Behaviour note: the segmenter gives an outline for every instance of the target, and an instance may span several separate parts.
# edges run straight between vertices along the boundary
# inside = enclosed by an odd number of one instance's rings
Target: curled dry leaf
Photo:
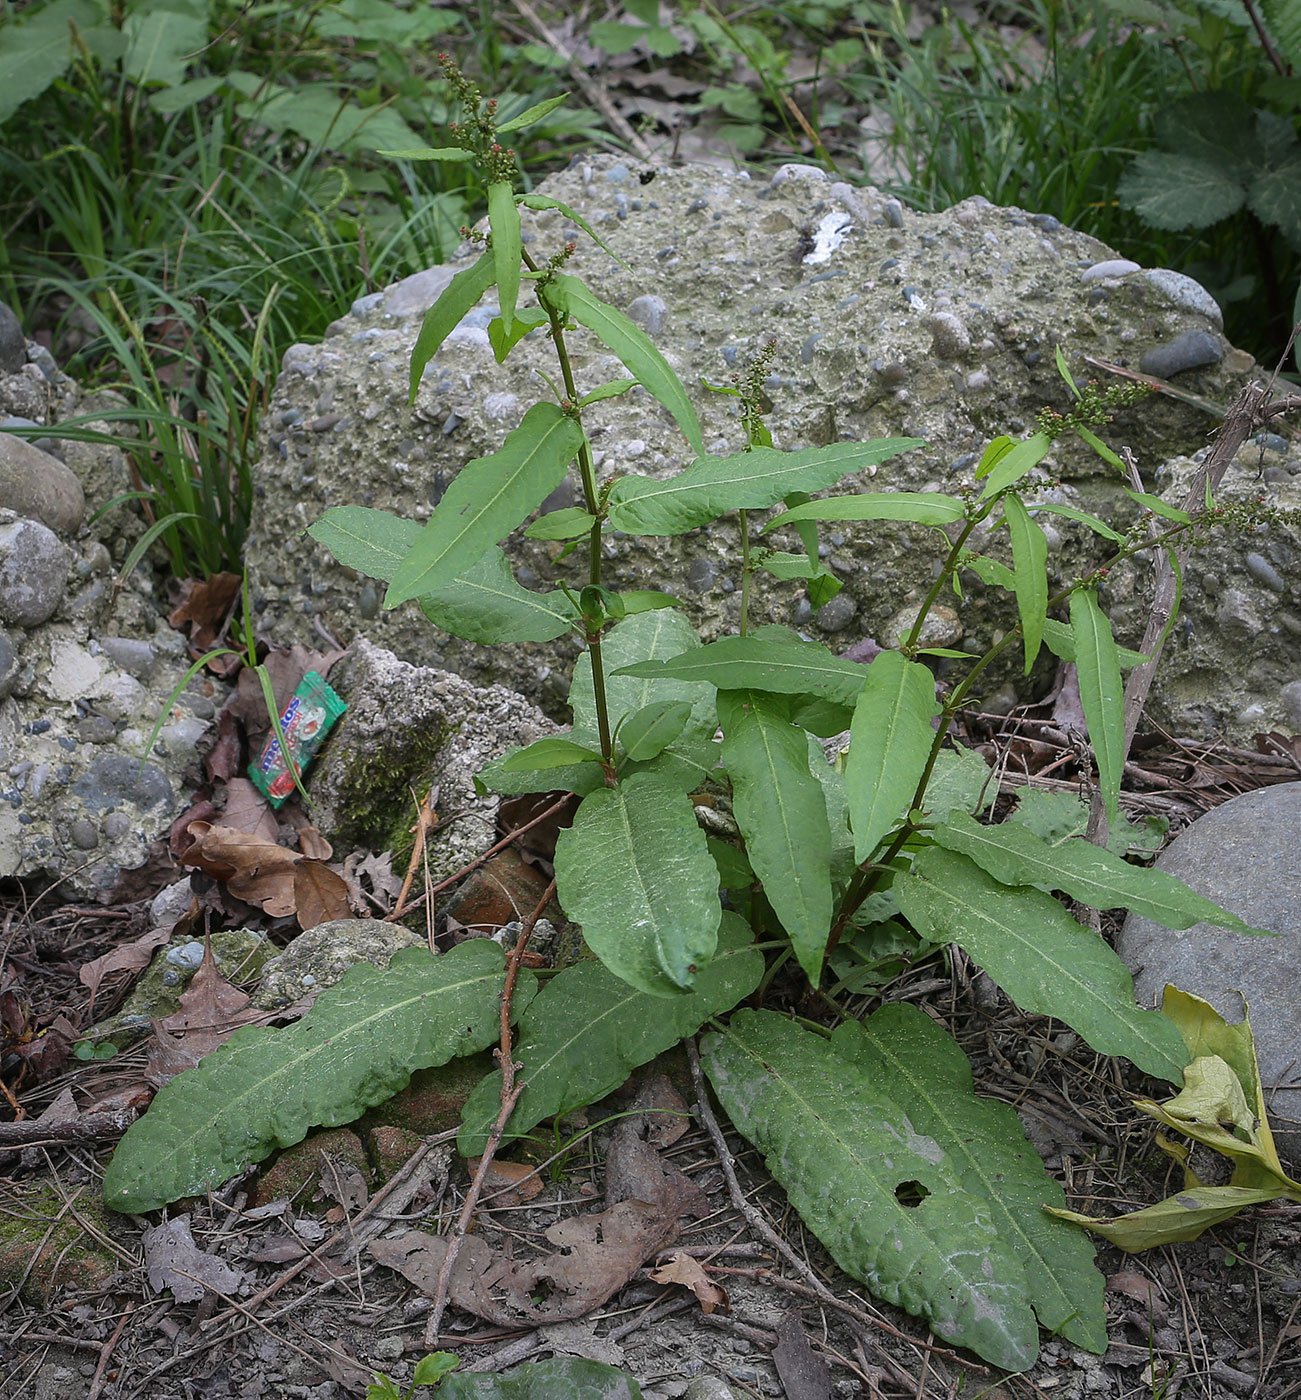
[[[682,1252],[677,1252],[670,1256],[669,1260],[652,1271],[650,1277],[654,1282],[667,1285],[677,1284],[687,1288],[696,1296],[705,1314],[710,1314],[719,1308],[725,1313],[730,1312],[730,1302],[726,1291],[709,1277],[703,1266],[694,1257]]]
[[[535,1198],[543,1189],[538,1169],[525,1163],[519,1163],[494,1159],[489,1165],[485,1178],[483,1190],[485,1199],[490,1198],[493,1206],[499,1208],[516,1206]],[[482,1159],[477,1157],[467,1159],[467,1166],[472,1174],[477,1173]]]
[[[241,575],[223,572],[215,574],[205,580],[187,579],[182,582],[182,601],[168,616],[169,624],[178,629],[187,624],[191,644],[197,653],[209,652],[225,633],[231,613],[240,594]],[[219,674],[228,674],[231,667],[222,663],[239,663],[239,658],[222,657],[210,665]]]
[[[183,1215],[147,1230],[142,1240],[144,1259],[150,1284],[156,1293],[169,1288],[178,1302],[197,1302],[209,1289],[228,1296],[235,1293],[248,1276],[233,1269],[214,1255],[200,1250],[193,1239],[189,1216]]]
[[[89,990],[92,1007],[99,987],[104,977],[115,971],[138,971],[148,966],[156,950],[167,943],[172,935],[172,926],[162,926],[149,932],[130,943],[118,946],[102,956],[82,965],[78,973],[79,981]]]
[[[243,1025],[261,1023],[267,1019],[267,1013],[249,1009],[250,998],[220,975],[209,940],[205,940],[205,952],[200,966],[182,997],[177,1011],[167,1018],[153,1023],[154,1037],[149,1047],[145,1078],[158,1087],[197,1063]]]
[[[813,1352],[798,1316],[794,1313],[787,1313],[778,1328],[778,1344],[773,1353],[773,1360],[788,1400],[831,1400],[833,1389],[830,1371],[824,1360]]]

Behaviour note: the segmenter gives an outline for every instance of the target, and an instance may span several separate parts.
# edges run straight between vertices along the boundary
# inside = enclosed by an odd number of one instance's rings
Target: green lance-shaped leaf
[[[908,874],[896,877],[892,889],[902,911],[919,935],[936,944],[957,942],[1022,1009],[1056,1017],[1074,1028],[1100,1053],[1125,1056],[1146,1072],[1178,1084],[1186,1059],[1186,1048],[1175,1025],[1158,1012],[1139,1009],[1134,1000],[1132,978],[1124,963],[1098,935],[1075,921],[1053,896],[1032,888],[1009,888],[989,876],[968,858],[935,846],[922,851]]]
[[[546,312],[538,308],[521,308],[517,306],[510,330],[506,329],[504,319],[500,316],[493,318],[489,323],[487,331],[490,345],[497,363],[503,363],[517,343],[533,331],[550,322]]]
[[[1212,1186],[1189,1186],[1159,1204],[1116,1218],[1096,1218],[1066,1209],[1053,1209],[1051,1214],[1067,1222],[1072,1222],[1098,1234],[1126,1252],[1138,1252],[1152,1247],[1195,1240],[1208,1229],[1230,1219],[1244,1209],[1276,1200],[1281,1193],[1275,1189],[1226,1185]]]
[[[635,476],[620,477],[610,493],[609,521],[614,528],[641,535],[673,535],[695,529],[734,509],[764,509],[775,505],[796,491],[809,492],[826,489],[851,472],[861,471],[922,443],[917,439],[892,439],[866,443],[841,442],[793,453],[762,446],[726,457],[701,456],[677,476],[664,480]],[[791,517],[785,514],[766,528],[790,522]]]
[[[499,135],[522,129],[539,121],[553,111],[562,106],[569,93],[563,93],[558,96],[547,99],[528,108],[521,113],[496,127],[496,134]]]
[[[1043,529],[1032,519],[1020,497],[1010,494],[1003,499],[1004,516],[1010,532],[1014,567],[1015,589],[1023,638],[1026,675],[1030,672],[1042,644],[1044,622],[1046,618],[1048,594],[1046,566],[1047,542]]]
[[[523,587],[514,576],[503,550],[494,544],[476,564],[446,584],[417,599],[428,620],[452,634],[483,645],[550,641],[570,631],[578,612],[567,595],[558,589],[539,594]]]
[[[613,352],[649,392],[672,414],[695,452],[703,453],[703,439],[695,411],[680,380],[645,332],[621,312],[596,298],[581,281],[568,274],[557,273],[538,291],[542,298],[591,331]]]
[[[501,318],[505,334],[509,336],[512,331],[519,291],[522,244],[519,211],[509,182],[498,181],[489,184],[487,191],[488,214],[492,238],[493,269],[498,291]]]
[[[368,507],[343,506],[330,508],[306,530],[310,536],[329,549],[339,563],[369,577],[391,581],[420,536],[422,524]]]
[[[698,974],[692,991],[669,999],[633,989],[599,962],[589,959],[573,964],[549,979],[520,1022],[514,1040],[514,1055],[522,1064],[523,1092],[506,1126],[503,1142],[520,1137],[541,1121],[602,1099],[625,1083],[632,1071],[693,1033],[709,1018],[729,1010],[757,988],[764,971],[764,957],[753,948],[753,933],[738,915],[727,910],[722,916],[715,959]],[[500,1109],[500,1069],[490,1072],[473,1090],[463,1110],[458,1149],[467,1156],[480,1154]]]
[[[533,405],[497,453],[468,462],[454,479],[392,581],[383,605],[388,608],[432,592],[453,580],[526,519],[563,480],[568,464],[582,443],[582,428],[555,405],[544,402]]]
[[[493,253],[486,250],[475,263],[457,273],[435,303],[426,312],[412,352],[410,367],[409,401],[414,404],[425,369],[449,334],[475,306],[493,283],[495,277]]]
[[[628,716],[619,730],[619,739],[629,760],[642,761],[654,758],[679,736],[691,717],[692,706],[685,701],[657,701]]]
[[[969,1192],[942,1144],[916,1126],[883,1084],[821,1038],[774,1013],[743,1010],[733,1014],[727,1032],[702,1038],[702,1057],[713,1087],[736,1128],[764,1154],[764,1161],[806,1223],[845,1272],[866,1284],[877,1296],[927,1320],[938,1336],[971,1349],[994,1364],[1018,1372],[1033,1363],[1039,1347],[1035,1315],[1027,1300],[1024,1272],[1011,1241],[1002,1238],[986,1202]],[[904,1202],[908,1195],[924,1197],[914,1206]]]
[[[517,749],[502,761],[501,771],[507,773],[547,770],[592,761],[600,762],[602,757],[599,751],[560,737],[551,736],[539,740],[521,749]]]
[[[857,861],[866,861],[889,830],[907,810],[926,765],[935,736],[931,721],[939,712],[933,673],[921,663],[908,661],[897,651],[881,652],[867,668],[866,681],[856,703],[845,773]]]
[[[585,942],[614,974],[640,991],[668,997],[692,989],[696,975],[712,960],[721,915],[716,868],[687,796],[651,773],[637,773],[612,788],[601,788],[585,797],[570,829],[560,833],[554,858],[558,893],[566,913],[581,925]]]
[[[987,474],[981,496],[981,500],[987,500],[1000,491],[1014,484],[1022,478],[1046,456],[1052,445],[1052,441],[1047,434],[1041,432],[1016,444],[997,457],[996,464]]]
[[[422,147],[402,150],[380,150],[375,153],[382,157],[395,160],[434,161],[457,163],[464,163],[474,159],[474,152],[459,147],[445,148]]]
[[[718,717],[724,733],[723,760],[732,786],[734,815],[745,839],[748,858],[812,985],[817,986],[833,912],[830,868],[832,847],[826,796],[809,763],[807,734],[788,720],[789,701],[758,691],[718,692]]]
[[[867,678],[869,668],[837,657],[820,644],[755,637],[726,637],[668,660],[642,662],[619,669],[618,676],[705,682],[720,689],[753,689],[777,693],[819,696],[845,704],[853,704]]]
[[[1047,618],[1043,628],[1043,643],[1063,661],[1074,662],[1076,658],[1074,638],[1070,627],[1051,618]],[[1147,655],[1124,647],[1117,647],[1117,655],[1120,666],[1126,668],[1141,664],[1149,659]],[[982,562],[993,563],[987,560]]]
[[[527,538],[539,540],[565,540],[579,538],[589,534],[592,528],[597,522],[595,517],[581,507],[569,507],[542,515],[525,529],[524,533]]]
[[[586,220],[568,205],[556,199],[537,193],[530,193],[517,197],[518,204],[536,211],[556,210],[580,228],[621,266],[628,266],[600,237]]]
[[[642,1400],[639,1385],[631,1375],[606,1364],[574,1356],[562,1356],[535,1363],[523,1363],[499,1375],[456,1371],[442,1380],[437,1393],[441,1400]]]
[[[1203,921],[1242,934],[1269,934],[1264,930],[1253,928],[1165,872],[1133,865],[1079,837],[1050,844],[1016,821],[987,827],[961,812],[952,812],[933,835],[942,847],[965,855],[1005,886],[1038,885],[1061,891],[1082,903],[1097,909],[1123,908],[1170,929],[1183,930]]]
[[[1044,1214],[1045,1207],[1065,1208],[1065,1194],[1029,1143],[1012,1107],[974,1095],[970,1064],[950,1035],[916,1007],[896,1002],[883,1008],[863,1023],[848,1022],[838,1027],[831,1041],[836,1051],[862,1069],[868,1079],[887,1085],[891,1098],[906,1106],[913,1128],[942,1144],[965,1190],[988,1204],[998,1236],[1010,1246],[1024,1268],[1028,1298],[1043,1327],[1098,1354],[1107,1348],[1103,1277],[1093,1265],[1094,1251],[1084,1234]]]
[[[1099,518],[1085,511],[1065,505],[1044,503],[1035,505],[1038,511],[1083,524],[1093,532],[1106,539],[1118,544],[1125,544],[1125,537]]]
[[[151,1210],[216,1186],[276,1149],[301,1141],[311,1127],[344,1124],[405,1086],[412,1073],[482,1049],[498,1038],[504,955],[492,941],[474,938],[435,958],[422,948],[400,950],[385,970],[362,962],[321,995],[305,1017],[285,1029],[244,1027],[196,1066],[173,1079],[156,1096],[147,1114],[130,1128],[115,1153],[104,1180],[105,1202],[113,1209],[130,1213]],[[522,1013],[535,987],[531,976],[516,989],[516,1011]]]
[[[765,524],[761,533],[781,528],[799,521],[851,521],[882,520],[905,521],[933,526],[948,524],[965,518],[965,507],[961,502],[940,493],[919,493],[895,491],[881,491],[810,502],[796,507]],[[916,440],[904,439],[895,451],[919,444]]]
[[[1094,589],[1078,589],[1070,597],[1070,623],[1081,702],[1098,770],[1099,783],[1108,819],[1116,822],[1124,758],[1124,693],[1120,658],[1109,620],[1101,610]]]

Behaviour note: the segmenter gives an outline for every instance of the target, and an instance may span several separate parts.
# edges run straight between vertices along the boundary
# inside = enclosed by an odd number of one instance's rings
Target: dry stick
[[[440,820],[434,808],[437,798],[435,790],[431,788],[424,799],[418,802],[416,823],[412,830],[415,838],[408,868],[390,919],[396,919],[403,912],[406,900],[425,851],[427,836]],[[433,945],[431,919],[430,936],[430,952],[437,952]]]
[[[383,921],[394,922],[406,913],[419,907],[429,899],[450,887],[480,867],[519,837],[557,813],[571,800],[572,794],[566,793],[557,801],[523,825],[515,829],[475,859],[413,901],[409,907],[404,909],[399,905]]]
[[[113,1332],[107,1341],[101,1346],[99,1359],[85,1400],[97,1400],[102,1390],[106,1371],[110,1357],[120,1338],[130,1316],[137,1304],[133,1301],[128,1302]]]
[[[438,1274],[432,1306],[426,1322],[424,1344],[430,1347],[437,1346],[442,1317],[446,1307],[452,1271],[506,1125],[524,1088],[523,1082],[516,1083],[516,1070],[521,1067],[513,1059],[513,1046],[510,1026],[513,996],[523,956],[535,925],[555,894],[556,882],[554,876],[539,901],[522,925],[519,937],[508,958],[505,981],[500,998],[500,1045],[498,1055],[502,1076],[500,1110],[489,1136],[456,1225],[448,1240],[447,1251]]]
[[[137,1118],[135,1109],[118,1109],[83,1115],[79,1118],[55,1123],[34,1121],[0,1124],[0,1149],[90,1141],[122,1136]]]

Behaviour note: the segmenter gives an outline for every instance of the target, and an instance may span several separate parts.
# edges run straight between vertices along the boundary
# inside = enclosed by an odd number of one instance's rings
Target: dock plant
[[[874,972],[933,950],[959,950],[1021,1009],[1068,1025],[1092,1047],[1188,1094],[1190,1064],[1225,1063],[1214,1034],[1180,1032],[1197,1019],[1138,1007],[1124,962],[1071,908],[1126,909],[1176,930],[1205,920],[1244,935],[1259,933],[1170,876],[1126,861],[1132,833],[1118,806],[1124,757],[1123,670],[1145,659],[1117,644],[1098,592],[1108,567],[1146,549],[1170,553],[1205,521],[1119,482],[1143,511],[1131,534],[1047,498],[1036,469],[1062,434],[1077,434],[1115,468],[1122,462],[1098,436],[1118,393],[1075,384],[1058,354],[1071,404],[1022,441],[997,437],[955,493],[866,490],[819,496],[922,444],[908,437],[786,451],[773,445],[760,409],[770,347],[732,384],[746,434],[741,452],[707,454],[691,396],[644,332],[568,270],[573,242],[543,258],[521,235],[521,210],[556,210],[583,235],[600,240],[577,213],[544,194],[517,192],[508,135],[547,115],[547,102],[499,124],[494,106],[444,57],[444,71],[465,112],[448,147],[400,153],[403,158],[478,163],[488,187],[488,233],[426,316],[411,358],[411,398],[450,331],[491,291],[499,307],[488,334],[500,362],[532,331],[555,348],[550,394],[528,408],[498,450],[464,465],[425,524],[357,505],[333,506],[309,531],[344,564],[388,584],[386,607],[415,601],[436,626],[487,646],[579,638],[570,730],[507,753],[478,775],[486,791],[569,793],[581,799],[554,852],[557,899],[593,956],[540,978],[514,961],[507,995],[517,1061],[489,1074],[466,1103],[458,1145],[471,1156],[616,1089],[635,1067],[704,1029],[699,1053],[717,1098],[844,1272],[998,1367],[1021,1371],[1037,1357],[1040,1326],[1096,1353],[1107,1346],[1102,1284],[1091,1246],[1008,1106],[974,1095],[972,1069],[955,1040],[916,1004],[895,1001],[861,1021],[845,1013],[845,996],[874,984]],[[384,971],[363,963],[286,1029],[247,1028],[166,1087],[119,1147],[104,1184],[110,1206],[146,1211],[223,1180],[318,1125],[344,1123],[401,1088],[414,1070],[482,1049],[497,1039],[506,957],[494,941],[473,938],[440,955],[407,948]],[[953,721],[996,661],[1019,648],[1027,674],[1044,648],[1076,667],[1111,848],[1068,833],[1033,802],[993,825],[988,765],[953,741]],[[901,521],[941,531],[944,561],[910,628],[865,666],[781,626],[752,624],[749,582],[760,570],[826,599],[838,585],[819,559],[818,525],[825,520],[879,532]],[[682,607],[654,587],[618,593],[602,579],[604,536],[681,534],[739,512],[745,586],[738,634],[703,642]],[[666,409],[695,456],[677,475],[598,477],[587,426],[603,403],[639,385]],[[1017,623],[983,656],[922,644],[931,608],[971,576],[1014,597]],[[516,579],[501,543],[519,528],[531,539],[572,542],[585,568],[583,583],[535,592]],[[1054,591],[1048,580],[1044,512],[1081,522],[1108,543],[1110,562]],[[569,346],[590,335],[620,360],[626,376],[581,383]],[[1183,1239],[1225,1216],[1191,1203],[1175,1211]],[[539,507],[573,471],[579,504],[538,515]],[[1010,565],[975,553],[972,538],[1001,530]],[[959,679],[941,691],[930,661],[953,662]],[[796,982],[796,1014],[772,992]],[[823,741],[848,734],[832,761]],[[1241,1040],[1229,1060],[1247,1073]]]

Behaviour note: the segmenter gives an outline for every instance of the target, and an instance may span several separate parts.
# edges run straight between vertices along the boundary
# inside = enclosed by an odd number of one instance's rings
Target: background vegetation
[[[161,536],[177,575],[239,568],[257,450],[257,420],[287,345],[316,338],[358,296],[447,257],[486,201],[469,165],[385,160],[376,151],[429,145],[449,117],[434,55],[446,48],[502,99],[501,119],[566,89],[586,112],[552,115],[521,133],[520,158],[526,187],[585,149],[648,149],[664,159],[723,149],[759,166],[794,158],[824,163],[852,181],[871,181],[918,208],[936,209],[973,194],[1055,215],[1144,264],[1171,266],[1201,279],[1225,307],[1227,335],[1271,364],[1284,351],[1301,273],[1301,83],[1291,66],[1301,52],[1301,8],[1290,0],[1047,0],[931,6],[856,0],[663,0],[612,2],[579,26],[571,9],[553,4],[337,0],[240,8],[230,0],[13,0],[0,6],[0,295],[80,379],[119,391],[140,429],[135,464],[153,518],[179,517]]]

